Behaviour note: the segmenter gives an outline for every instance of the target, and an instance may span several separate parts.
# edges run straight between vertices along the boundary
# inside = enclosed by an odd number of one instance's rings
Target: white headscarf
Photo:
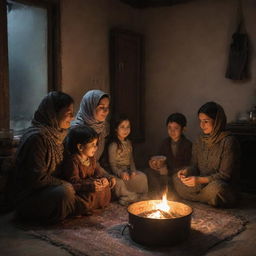
[[[72,126],[82,125],[86,125],[94,129],[99,135],[98,149],[97,151],[96,158],[99,159],[104,149],[105,139],[109,132],[109,129],[108,124],[106,120],[102,122],[99,121],[94,118],[95,111],[101,99],[105,96],[109,98],[108,94],[100,90],[90,90],[84,95],[80,104],[80,108],[76,116],[75,120],[72,124]]]

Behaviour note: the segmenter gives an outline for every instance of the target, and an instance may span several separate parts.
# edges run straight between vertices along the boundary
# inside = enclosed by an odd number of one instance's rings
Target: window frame
[[[47,22],[48,26],[47,41],[48,46],[47,48],[48,78],[47,76],[48,84],[48,91],[55,90],[61,90],[61,82],[60,39],[60,4],[59,0],[12,0],[15,2],[23,4],[35,6],[42,7],[47,9]],[[7,0],[0,0],[0,129],[10,129],[10,116],[9,83],[8,53],[7,16]]]

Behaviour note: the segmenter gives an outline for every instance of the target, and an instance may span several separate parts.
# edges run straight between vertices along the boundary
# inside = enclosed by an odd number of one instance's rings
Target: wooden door
[[[144,99],[143,76],[143,36],[129,31],[117,30],[112,30],[110,34],[110,73],[111,83],[110,87],[112,107],[112,116],[119,114],[126,114],[131,121],[132,127],[132,137],[135,142],[139,142],[144,140]]]

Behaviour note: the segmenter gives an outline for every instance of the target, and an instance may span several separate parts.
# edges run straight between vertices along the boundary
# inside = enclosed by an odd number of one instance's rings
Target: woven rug
[[[203,255],[212,247],[224,240],[230,239],[245,229],[246,221],[244,218],[237,216],[232,212],[213,208],[205,205],[194,203],[190,204],[193,208],[193,212],[191,224],[191,232],[187,240],[177,245],[170,247],[164,247],[150,248],[137,244],[130,239],[129,232],[127,228],[122,236],[122,231],[128,220],[128,214],[126,208],[112,202],[105,210],[96,212],[93,216],[67,220],[64,224],[47,227],[28,227],[27,232],[31,235],[47,241],[68,251],[73,255],[78,256],[118,256],[122,255],[129,256],[152,255],[156,256],[173,255],[188,255],[192,256]]]

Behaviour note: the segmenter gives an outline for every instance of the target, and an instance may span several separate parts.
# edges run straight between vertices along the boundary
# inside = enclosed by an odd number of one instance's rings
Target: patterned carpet
[[[152,255],[160,256],[169,255],[188,255],[192,256],[201,255],[205,253],[212,247],[224,240],[230,239],[244,230],[247,221],[242,217],[235,214],[236,210],[226,210],[216,209],[202,204],[194,203],[189,203],[193,208],[193,212],[191,224],[191,231],[188,239],[180,244],[170,247],[164,247],[150,248],[137,244],[130,239],[129,232],[127,228],[122,236],[122,231],[128,220],[128,214],[126,208],[115,203],[113,203],[103,211],[97,211],[93,216],[67,220],[64,224],[46,227],[26,226],[26,230],[30,234],[67,250],[73,255],[78,256],[97,256],[101,255],[108,256],[118,256],[122,255],[129,256]]]

